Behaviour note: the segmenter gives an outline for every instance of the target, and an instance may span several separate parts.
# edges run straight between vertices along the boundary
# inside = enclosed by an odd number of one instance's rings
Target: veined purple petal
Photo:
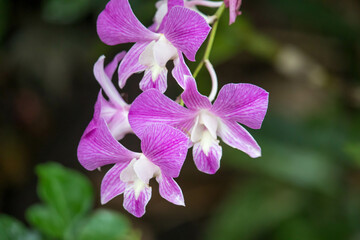
[[[149,89],[156,89],[163,93],[166,91],[167,87],[167,74],[168,72],[166,68],[165,68],[161,70],[157,77],[155,81],[152,80],[152,76],[153,74],[151,70],[146,70],[144,76],[140,82],[140,89],[143,91],[145,91]]]
[[[111,81],[112,73],[110,77],[105,71],[104,68],[104,64],[105,56],[101,56],[95,64],[94,67],[93,71],[96,79],[99,83],[109,98],[110,101],[114,104],[120,107],[124,107],[129,105],[123,100]],[[110,63],[108,70],[109,73],[113,72],[113,65],[117,65],[117,61],[116,56],[112,63]],[[123,57],[123,54],[119,55]]]
[[[141,42],[150,41],[158,38],[159,35],[149,30],[144,26],[141,23],[136,17],[133,12],[128,1],[129,0],[111,0],[106,6],[106,7],[100,14],[97,20],[97,31],[100,38],[103,42],[109,45],[115,45],[123,43],[134,42]]]
[[[184,60],[182,53],[179,50],[178,53],[178,58],[174,59],[174,67],[172,71],[172,74],[175,79],[182,88],[185,89],[185,76],[191,76],[191,73]]]
[[[211,143],[209,143],[208,149],[204,150],[204,148],[201,143],[202,142],[195,143],[193,147],[193,157],[195,164],[197,167],[199,171],[209,174],[214,174],[220,167],[220,161],[222,154],[222,147],[217,143],[219,142],[215,141]]]
[[[166,1],[160,1],[156,4],[160,3],[157,5],[158,9],[155,16],[155,20],[157,28],[157,32],[159,32],[163,31],[166,20],[168,17],[169,12],[172,8],[176,6],[180,6],[183,7],[184,5],[184,0],[168,0],[166,4]],[[165,13],[165,9],[166,7],[166,11]]]
[[[101,204],[105,204],[112,199],[117,196],[121,194],[125,191],[126,183],[125,183],[120,180],[120,174],[125,167],[130,163],[128,162],[124,162],[126,163],[118,163],[113,166],[106,174],[103,179],[101,185]]]
[[[141,138],[144,133],[145,129],[150,125],[158,123],[166,124],[174,127],[186,133],[190,130],[195,120],[195,113],[192,111],[181,106],[155,89],[151,89],[144,92],[137,97],[132,104],[129,113],[129,120],[130,124],[136,135]]]
[[[187,152],[188,148],[188,139],[186,135],[179,130],[167,125],[163,124],[154,124],[147,127],[144,132],[141,138],[141,148],[144,155],[153,163],[161,169],[162,173],[170,177],[178,177],[182,166],[186,157]]]
[[[125,56],[124,58],[121,62],[118,69],[119,84],[120,88],[124,87],[127,81],[127,80],[132,74],[144,71],[147,67],[139,63],[139,57],[146,47],[150,42],[147,42],[143,43],[135,43]]]
[[[185,81],[185,86],[186,84],[185,90],[182,94],[181,96],[186,106],[190,109],[195,110],[206,109],[210,109],[212,105],[211,104],[211,103],[207,97],[200,94],[197,89],[195,79],[192,77],[187,77]]]
[[[255,129],[259,129],[265,116],[267,110],[268,104],[268,92],[261,88],[251,84],[226,84],[220,91],[217,98],[214,103],[212,110],[215,113],[220,117],[227,120],[233,120],[241,123],[251,128]]]
[[[242,0],[224,0],[225,6],[229,8],[229,25],[230,25],[235,22],[237,16],[241,14],[241,10],[240,12],[239,9],[241,5]]]
[[[183,194],[181,189],[178,185],[174,180],[174,179],[165,175],[162,174],[156,178],[159,184],[159,192],[162,197],[172,203],[177,205],[184,206],[185,206]]]
[[[84,134],[81,139],[77,151],[78,159],[80,163],[85,169],[89,170],[93,170],[108,164],[111,164],[130,161],[130,160],[139,156],[139,154],[134,152],[130,151],[120,144],[111,134],[104,119],[100,117],[92,129]]]
[[[155,5],[157,9],[157,10],[153,18],[154,23],[149,27],[147,28],[150,30],[154,32],[159,32],[160,26],[164,27],[163,26],[163,19],[167,16],[168,10],[168,5],[167,0],[159,0],[161,1],[157,1]]]
[[[260,147],[251,135],[240,125],[234,121],[222,120],[219,125],[218,134],[222,139],[225,143],[232,147],[240,150],[244,152],[253,158],[256,158],[261,156],[261,149]]]
[[[84,136],[95,128],[97,127],[98,122],[100,118],[101,112],[102,99],[103,99],[102,91],[100,90],[98,95],[97,100],[94,106],[94,111],[93,118],[88,125],[85,130],[83,134],[83,136]]]
[[[136,196],[135,191],[131,186],[130,184],[125,190],[124,195],[123,207],[130,213],[137,217],[142,217],[145,213],[145,208],[149,201],[151,197],[151,187],[145,187],[139,194],[139,196]]]
[[[164,34],[166,38],[190,60],[195,62],[195,57],[196,53],[206,38],[211,28],[206,22],[204,18],[194,11],[180,6],[174,6],[169,12],[164,27]]]
[[[116,70],[118,66],[120,61],[123,59],[127,52],[123,51],[119,53],[114,57],[114,58],[105,68],[105,72],[109,79],[112,79],[113,75]]]
[[[178,6],[184,6],[184,0],[168,0],[168,5],[167,3],[168,9],[169,12],[173,7]]]

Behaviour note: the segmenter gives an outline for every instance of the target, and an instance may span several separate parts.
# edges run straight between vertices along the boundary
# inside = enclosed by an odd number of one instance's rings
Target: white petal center
[[[190,132],[191,132],[191,140],[194,144],[199,142],[202,148],[203,151],[207,156],[210,150],[210,149],[213,144],[218,144],[219,142],[217,139],[217,135],[218,121],[217,117],[205,110],[202,110],[198,115],[197,117],[194,125]]]
[[[178,57],[177,49],[167,40],[163,34],[160,34],[160,38],[158,40],[154,40],[150,43],[147,46],[142,53],[139,58],[139,63],[148,67],[148,68],[152,73],[152,80],[155,82],[159,75],[162,71],[166,70],[166,63],[170,60],[172,60]]]
[[[129,164],[120,174],[120,180],[127,183],[129,185],[134,189],[136,199],[138,198],[141,192],[144,188],[149,186],[149,181],[151,178],[159,176],[161,172],[160,168],[154,164],[149,160],[142,154],[141,155],[138,159],[133,159]]]

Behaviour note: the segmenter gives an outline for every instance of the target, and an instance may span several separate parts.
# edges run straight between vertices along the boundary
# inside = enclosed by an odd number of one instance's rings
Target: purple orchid
[[[184,6],[197,12],[210,24],[215,20],[214,16],[209,16],[205,15],[198,10],[196,6],[203,6],[213,8],[219,8],[223,3],[229,10],[229,25],[235,22],[237,16],[241,14],[240,8],[242,0],[229,0],[217,1],[201,0],[161,0],[156,3],[157,11],[154,18],[154,26],[160,26],[162,19],[166,15],[167,11],[167,4],[172,4],[175,2],[177,5],[181,1]]]
[[[123,43],[134,42],[134,46],[128,52],[121,63],[118,70],[119,78],[119,84],[122,89],[125,85],[127,80],[133,73],[145,71],[144,76],[140,84],[140,89],[145,90],[155,88],[162,92],[166,91],[167,85],[167,72],[166,63],[170,60],[174,61],[173,75],[181,87],[184,87],[184,83],[183,74],[189,75],[189,71],[185,64],[182,53],[191,61],[195,61],[195,54],[206,38],[210,30],[209,26],[206,22],[200,15],[193,11],[183,7],[183,2],[177,0],[178,3],[172,2],[168,4],[168,12],[165,16],[158,31],[152,31],[143,26],[140,21],[136,18],[130,7],[128,0],[111,0],[107,5],[105,9],[99,16],[97,22],[97,31],[100,38],[103,42],[109,45],[115,45]]]
[[[268,103],[268,92],[252,84],[227,84],[220,91],[213,105],[211,103],[208,98],[202,95],[197,91],[195,79],[188,77],[186,81],[186,89],[181,96],[187,108],[184,108],[156,90],[152,89],[144,92],[135,99],[130,109],[129,116],[129,121],[132,128],[137,135],[142,136],[147,126],[156,123],[163,123],[177,128],[181,130],[189,136],[191,141],[190,146],[193,145],[193,157],[196,165],[199,170],[206,173],[211,174],[215,173],[220,167],[220,161],[222,154],[222,149],[217,138],[218,135],[225,143],[246,153],[253,158],[261,156],[261,149],[257,143],[253,138],[238,122],[254,129],[259,129],[266,114]]]
[[[103,179],[101,186],[101,203],[104,204],[120,194],[124,193],[124,198],[123,205],[126,210],[137,217],[141,217],[145,212],[145,208],[151,197],[151,188],[148,181],[154,176],[159,184],[159,193],[165,199],[174,204],[184,206],[184,200],[182,192],[180,188],[173,178],[178,177],[187,153],[187,146],[188,138],[180,131],[167,125],[159,124],[148,126],[144,131],[141,138],[141,145],[142,153],[133,152],[127,149],[122,145],[112,136],[104,119],[100,118],[97,122],[94,122],[92,129],[86,132],[82,137],[78,147],[78,159],[82,166],[88,170],[93,170],[108,164],[115,164],[106,174]]]
[[[104,98],[101,91],[99,92],[97,100],[95,107],[94,115],[92,120],[85,131],[85,133],[93,128],[94,124],[99,121],[100,118],[104,119],[111,133],[115,139],[119,140],[123,138],[127,133],[133,133],[128,121],[128,115],[130,107],[122,98],[112,83],[111,79],[119,63],[124,56],[126,52],[122,52],[115,56],[112,62],[107,65],[104,70],[104,63],[105,57],[101,56],[95,64],[93,69],[96,80],[97,80],[109,99],[108,101]]]
[[[235,22],[237,16],[241,14],[241,11],[239,11],[242,1],[243,0],[224,0],[225,6],[229,8],[229,25],[230,25]]]
[[[228,0],[218,1],[198,0],[185,0],[185,7],[191,8],[196,10],[196,6],[204,6],[208,7],[217,8],[221,6],[224,3],[227,8],[229,8],[229,25],[230,25],[235,22],[237,16],[241,14],[241,11],[239,11],[241,4],[242,0]],[[208,23],[211,23],[214,19],[210,17],[206,16],[204,16]],[[174,0],[170,0],[168,1],[172,1]]]
[[[149,28],[153,30],[158,30],[160,27],[162,23],[164,18],[166,18],[168,12],[169,6],[183,6],[196,12],[204,18],[208,24],[211,24],[216,19],[212,16],[208,16],[199,11],[196,6],[201,5],[203,6],[216,8],[220,7],[223,3],[222,1],[218,1],[216,2],[212,1],[200,0],[193,0],[189,1],[185,0],[161,0],[156,3],[156,6],[157,10],[153,20],[154,24]]]

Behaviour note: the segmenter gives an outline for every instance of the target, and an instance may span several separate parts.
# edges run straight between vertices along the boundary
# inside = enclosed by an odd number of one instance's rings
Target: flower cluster
[[[267,110],[268,94],[265,90],[251,84],[227,84],[219,91],[217,99],[213,102],[217,92],[217,77],[211,64],[207,59],[203,62],[209,71],[213,84],[213,90],[208,98],[198,92],[195,79],[185,62],[184,57],[194,62],[196,53],[207,37],[217,16],[206,16],[197,10],[197,5],[219,8],[229,7],[230,13],[230,24],[235,21],[242,0],[226,0],[219,2],[203,0],[160,0],[156,5],[157,9],[153,24],[148,29],[136,18],[127,0],[111,0],[100,14],[97,21],[97,31],[101,40],[109,45],[133,42],[134,46],[126,53],[121,51],[105,68],[104,63],[105,57],[101,56],[94,66],[94,75],[101,87],[95,106],[94,114],[81,139],[78,148],[78,159],[82,166],[88,170],[94,170],[109,164],[113,164],[112,168],[105,175],[101,185],[101,203],[104,204],[120,194],[124,195],[124,208],[136,217],[141,217],[145,212],[145,208],[151,197],[150,179],[155,178],[159,185],[159,193],[165,199],[177,205],[184,205],[184,199],[181,189],[174,179],[178,177],[188,151],[192,146],[192,155],[197,168],[204,173],[213,174],[219,169],[222,152],[218,137],[225,143],[246,153],[253,158],[261,156],[261,148],[240,123],[256,130],[260,128]],[[143,91],[130,105],[124,101],[111,80],[117,68],[119,88],[124,87],[129,77],[134,73],[144,72],[139,88]],[[172,75],[183,90],[180,104],[164,95],[167,85],[167,64],[171,59],[174,64]],[[141,153],[128,150],[119,141],[127,134],[135,134],[141,141]]]

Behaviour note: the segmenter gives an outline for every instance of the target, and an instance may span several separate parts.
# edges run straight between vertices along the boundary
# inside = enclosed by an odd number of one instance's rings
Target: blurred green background
[[[158,195],[157,182],[152,182],[153,195],[144,218],[136,219],[123,210],[121,197],[117,197],[104,207],[120,213],[141,233],[142,239],[259,240],[360,240],[360,2],[356,0],[337,1],[333,0],[256,0],[244,1],[241,14],[234,25],[228,26],[228,12],[222,18],[210,58],[216,69],[220,84],[246,82],[261,86],[270,93],[269,108],[261,130],[249,130],[262,148],[262,158],[252,159],[241,152],[222,145],[224,150],[220,170],[214,175],[207,175],[197,171],[190,154],[177,181],[182,188],[186,204],[185,208],[172,205]],[[104,53],[108,60],[121,50],[128,50],[131,44],[109,47],[100,41],[96,33],[96,18],[105,5],[107,0],[0,0],[0,214],[8,214],[29,227],[29,217],[25,218],[26,209],[45,198],[37,195],[35,168],[38,164],[53,161],[86,175],[91,181],[95,198],[94,208],[101,207],[99,200],[100,184],[106,169],[100,172],[86,172],[77,161],[76,148],[83,131],[91,118],[99,87],[92,74],[93,63]],[[155,0],[130,0],[134,12],[145,25],[149,26],[155,11]],[[141,75],[132,76],[122,93],[130,103],[139,93],[138,85]],[[211,80],[203,69],[197,79],[201,93],[209,94]],[[180,89],[170,77],[167,94],[173,97],[179,95]],[[122,142],[131,149],[138,150],[138,140],[133,136],[129,136]],[[97,210],[101,220],[108,213]],[[203,49],[197,54],[197,61],[202,57]],[[192,71],[197,65],[188,63]]]

